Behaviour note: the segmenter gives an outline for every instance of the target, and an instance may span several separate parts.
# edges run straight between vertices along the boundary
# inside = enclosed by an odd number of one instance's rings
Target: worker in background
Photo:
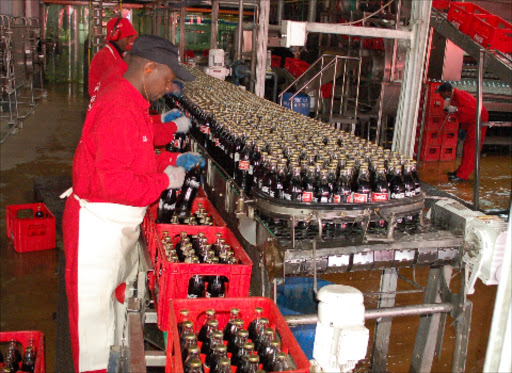
[[[88,86],[89,97],[93,97],[98,83],[103,75],[112,65],[117,64],[122,65],[126,70],[127,66],[123,59],[125,52],[131,49],[134,41],[137,36],[137,33],[128,19],[121,17],[116,17],[107,22],[107,33],[106,37],[107,43],[101,50],[96,53],[92,61],[89,69]]]
[[[73,188],[66,193],[67,199],[63,219],[63,234],[66,263],[65,275],[72,350],[76,371],[106,371],[110,346],[121,342],[125,311],[125,303],[117,300],[124,297],[124,286],[132,281],[137,271],[139,228],[148,205],[156,201],[164,189],[182,187],[186,171],[199,164],[204,166],[204,159],[196,153],[184,153],[180,154],[164,152],[157,158],[154,151],[154,131],[148,111],[151,102],[156,100],[169,91],[173,80],[177,77],[186,82],[194,78],[178,61],[178,50],[171,42],[156,36],[141,36],[135,41],[126,73],[102,92],[87,115],[73,161]]]
[[[457,115],[460,125],[460,130],[465,131],[465,136],[463,144],[463,149],[461,163],[456,171],[447,173],[450,181],[455,181],[460,182],[468,180],[470,175],[474,170],[475,164],[475,151],[476,119],[476,113],[477,107],[476,98],[466,92],[452,87],[451,83],[445,82],[439,86],[435,92],[440,94],[444,100],[449,100],[449,104],[445,108],[449,115],[453,114]],[[481,122],[488,122],[488,112],[482,104],[481,117]],[[481,146],[483,145],[487,127],[481,127]]]

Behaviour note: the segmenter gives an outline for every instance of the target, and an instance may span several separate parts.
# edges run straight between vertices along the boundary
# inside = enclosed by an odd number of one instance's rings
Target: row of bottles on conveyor
[[[238,308],[231,308],[229,321],[222,330],[219,326],[219,322],[216,318],[216,312],[213,308],[206,310],[206,317],[197,335],[194,332],[194,324],[188,317],[190,312],[186,309],[180,310],[180,320],[177,325],[184,368],[185,373],[204,373],[206,368],[212,373],[254,373],[287,371],[297,369],[293,360],[288,354],[281,351],[281,340],[275,329],[270,326],[269,319],[262,316],[263,308],[256,307],[254,317],[246,328]]]
[[[229,103],[213,102],[214,95],[205,96],[196,84],[193,98],[197,105],[184,97],[173,97],[174,105],[189,113],[193,121],[193,134],[209,153],[236,181],[248,193],[255,187],[270,197],[293,201],[324,203],[350,203],[379,202],[410,197],[420,194],[420,183],[417,173],[415,161],[366,141],[366,140],[327,126],[323,123],[284,109],[266,100],[256,111],[251,109],[252,101],[237,97],[248,105],[243,109],[239,103],[228,110]],[[211,112],[202,111],[200,107],[211,108]]]
[[[33,339],[30,339],[24,353],[23,357],[18,348],[17,343],[14,339],[9,342],[7,351],[4,355],[0,350],[0,367],[2,373],[33,373],[34,371],[37,353]]]

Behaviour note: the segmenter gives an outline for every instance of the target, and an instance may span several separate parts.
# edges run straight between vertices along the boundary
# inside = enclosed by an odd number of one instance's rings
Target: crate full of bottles
[[[7,235],[13,243],[15,251],[22,253],[32,251],[46,250],[55,248],[56,240],[56,222],[55,217],[46,206],[44,203],[30,203],[32,204],[9,205],[6,209],[6,221]]]
[[[226,224],[220,215],[207,198],[203,197],[196,197],[193,201],[191,209],[191,214],[181,220],[177,214],[167,214],[163,213],[163,197],[159,202],[152,205],[148,208],[143,224],[143,231],[147,240],[149,253],[152,260],[155,260],[156,250],[154,235],[156,234],[156,228],[155,224],[171,224],[177,226],[214,226],[225,227]]]
[[[153,292],[158,318],[158,325],[161,330],[168,331],[169,309],[169,300],[183,298],[203,298],[248,297],[253,263],[232,232],[225,227],[183,226],[157,224],[157,250],[155,270],[155,279]]]
[[[2,372],[9,373],[16,373],[20,372],[27,373],[45,373],[44,335],[41,331],[10,331],[8,332],[0,332],[0,368]]]
[[[259,297],[237,298],[208,300],[204,299],[178,299],[171,302],[170,323],[166,356],[166,372],[220,373],[243,372],[257,372],[261,370],[268,372],[282,372],[307,373],[310,369],[309,362],[290,330],[278,308],[271,299]]]

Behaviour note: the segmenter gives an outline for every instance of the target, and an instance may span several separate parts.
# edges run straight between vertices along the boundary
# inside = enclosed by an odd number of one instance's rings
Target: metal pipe
[[[238,25],[238,36],[236,54],[235,61],[241,60],[242,54],[242,42],[243,22],[243,0],[240,0],[239,3]]]
[[[315,22],[316,20],[316,16],[317,0],[309,0],[309,5],[308,18],[308,22]]]
[[[278,0],[277,11],[277,24],[280,25],[281,25],[283,17],[284,4],[284,0]]]
[[[380,318],[397,317],[423,315],[439,313],[450,313],[453,308],[452,304],[446,303],[440,303],[438,304],[427,304],[396,307],[388,307],[373,309],[367,309],[364,316],[365,320],[379,319]],[[301,315],[295,315],[283,316],[288,324],[293,326],[300,325],[306,325],[318,323],[318,314],[303,314]]]
[[[372,27],[367,27],[349,26],[341,24],[306,22],[306,32],[325,33],[370,37],[378,37],[392,39],[398,39],[411,40],[413,34],[409,31],[387,29]]]
[[[180,37],[179,50],[179,54],[182,63],[184,62],[185,44],[185,7],[181,7],[180,10]]]
[[[218,43],[218,24],[219,4],[219,0],[212,0],[212,12],[211,25],[210,48],[213,49],[217,49]]]
[[[483,78],[483,74],[485,55],[485,49],[480,49],[480,53],[478,62],[477,89],[477,105],[476,112],[475,135],[475,178],[473,190],[473,204],[475,210],[479,210],[479,197],[480,175],[480,163],[481,141],[481,114],[483,102],[483,94],[482,90]]]

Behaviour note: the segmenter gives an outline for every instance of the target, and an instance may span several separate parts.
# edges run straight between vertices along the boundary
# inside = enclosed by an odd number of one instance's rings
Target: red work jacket
[[[107,87],[98,98],[87,115],[81,138],[76,150],[73,162],[73,190],[76,195],[91,202],[107,202],[135,206],[146,206],[158,199],[162,191],[168,187],[169,179],[162,171],[168,164],[175,164],[177,153],[163,152],[158,159],[154,152],[154,126],[148,113],[149,104],[137,90],[123,77],[117,82]]]
[[[476,124],[476,111],[477,107],[476,98],[469,93],[455,88],[454,87],[451,99],[451,105],[456,106],[458,109],[457,115],[462,129],[467,129]],[[488,113],[484,106],[482,106],[481,117],[481,121],[488,121]]]
[[[120,68],[126,70],[128,66],[124,61],[122,57],[114,46],[110,42],[106,46],[96,53],[92,61],[89,69],[88,86],[88,91],[91,98],[95,95],[95,90],[103,75],[107,71],[114,65],[121,65]]]

